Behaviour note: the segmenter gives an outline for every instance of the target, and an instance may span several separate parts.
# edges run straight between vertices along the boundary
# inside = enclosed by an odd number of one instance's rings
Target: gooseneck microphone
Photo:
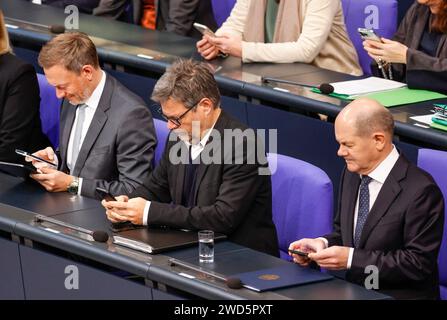
[[[314,86],[300,83],[288,80],[279,79],[275,78],[261,76],[261,82],[264,83],[274,82],[281,83],[298,86],[310,88],[316,88],[320,90],[322,94],[330,94],[334,92],[334,88],[331,84],[327,83],[322,83],[322,84],[318,86]]]
[[[72,225],[46,216],[41,215],[37,215],[34,217],[34,221],[39,223],[43,222],[47,222],[64,227],[80,232],[86,234],[91,235],[95,241],[100,242],[107,242],[109,238],[109,236],[107,232],[99,230],[93,231],[77,226]]]
[[[6,20],[10,20],[15,22],[22,23],[41,28],[48,29],[51,33],[58,34],[64,33],[65,31],[66,30],[64,25],[57,25],[59,24],[51,25],[46,25],[23,20],[9,17],[5,17]]]
[[[205,270],[199,267],[190,264],[183,261],[178,260],[174,258],[170,258],[172,259],[169,259],[170,263],[171,266],[175,266],[177,265],[197,272],[202,273],[225,282],[225,283],[229,288],[234,289],[239,289],[245,286],[243,284],[242,282],[239,278],[233,277],[226,278],[226,277],[222,275],[212,271]]]

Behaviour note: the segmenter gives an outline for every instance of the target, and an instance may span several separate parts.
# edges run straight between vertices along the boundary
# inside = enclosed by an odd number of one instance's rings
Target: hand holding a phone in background
[[[404,45],[399,42],[380,37],[375,34],[373,30],[359,28],[360,35],[364,40],[363,45],[369,56],[376,61],[383,61],[387,63],[397,63],[406,64],[407,58],[407,53],[408,47]]]
[[[195,28],[202,33],[203,37],[201,40],[196,43],[197,50],[206,60],[210,60],[215,58],[222,53],[226,55],[230,55],[238,57],[242,57],[242,40],[240,36],[233,35],[227,34],[221,34],[218,36],[207,27],[198,23],[194,23]]]

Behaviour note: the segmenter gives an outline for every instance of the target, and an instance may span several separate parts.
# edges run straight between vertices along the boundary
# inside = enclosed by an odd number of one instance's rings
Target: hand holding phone
[[[383,43],[382,39],[377,35],[373,29],[359,28],[358,27],[358,31],[360,35],[363,40],[370,40],[379,42]]]
[[[308,257],[308,255],[309,253],[297,250],[292,249],[288,249],[288,250],[290,253],[298,255],[304,257]]]
[[[102,188],[98,187],[95,190],[100,199],[107,201],[117,201],[115,197],[112,195],[106,190]]]
[[[39,162],[44,163],[49,166],[53,168],[57,168],[56,164],[30,153],[29,152],[18,149],[14,149],[16,153],[25,157],[27,157]]]
[[[216,37],[215,33],[205,25],[197,23],[194,23],[193,25],[202,35],[206,35],[214,37]]]

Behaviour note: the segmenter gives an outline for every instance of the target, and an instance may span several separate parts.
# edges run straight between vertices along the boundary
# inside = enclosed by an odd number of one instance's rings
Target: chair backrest
[[[342,3],[346,26],[349,36],[357,51],[361,66],[365,74],[371,74],[370,63],[371,65],[371,59],[363,48],[362,42],[363,42],[358,33],[357,28],[363,28],[374,29],[378,35],[387,38],[391,38],[394,34],[397,28],[398,5],[396,0],[342,0]]]
[[[447,162],[447,152],[428,149],[420,149],[418,156],[418,166],[432,175],[433,178],[441,189],[445,200],[447,199],[447,176],[446,172]],[[440,281],[440,285],[441,299],[447,300],[447,219],[445,219],[443,237],[438,260],[438,264]],[[447,208],[444,214],[447,215]]]
[[[55,88],[49,84],[43,74],[37,74],[38,81],[40,90],[40,116],[42,125],[42,129],[43,133],[47,135],[54,148],[58,148],[59,138],[59,124],[60,112],[61,100],[57,98]]]
[[[214,17],[216,22],[219,27],[224,23],[230,14],[236,2],[236,0],[212,0],[212,6]]]
[[[154,118],[154,124],[157,137],[157,146],[155,150],[154,163],[155,166],[158,165],[164,151],[166,141],[168,137],[170,131],[167,127],[167,125],[166,121],[159,120]]]
[[[319,168],[306,162],[297,159],[282,155],[269,153],[268,156],[269,166],[272,173],[272,201],[273,219],[277,229],[281,259],[290,260],[287,251],[289,244],[294,241],[305,237],[314,238],[331,232],[333,220],[333,192],[332,183],[326,173]]]

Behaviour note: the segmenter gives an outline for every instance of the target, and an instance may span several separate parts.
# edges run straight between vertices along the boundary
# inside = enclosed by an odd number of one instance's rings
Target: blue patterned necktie
[[[372,179],[368,176],[363,176],[361,180],[359,191],[359,199],[358,214],[354,237],[354,247],[357,248],[359,244],[361,236],[362,230],[366,221],[369,211],[369,204],[370,206],[369,197],[369,190],[368,186]]]

